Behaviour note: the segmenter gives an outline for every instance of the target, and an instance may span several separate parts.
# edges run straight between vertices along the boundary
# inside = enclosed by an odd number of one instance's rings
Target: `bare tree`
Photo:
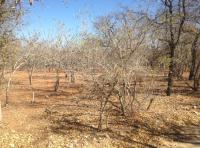
[[[129,114],[134,111],[133,105],[137,102],[136,95],[136,86],[142,83],[144,75],[140,75],[139,72],[145,69],[145,41],[148,30],[148,28],[146,25],[146,21],[144,17],[137,14],[130,10],[126,10],[123,12],[110,15],[100,18],[95,24],[96,29],[99,37],[99,43],[102,57],[99,61],[95,61],[101,70],[101,76],[93,80],[93,84],[91,92],[100,100],[100,110],[99,123],[98,128],[102,130],[103,115],[108,105],[108,103],[120,110],[120,114],[125,116]],[[112,99],[117,99],[119,104],[112,103]],[[94,60],[91,55],[90,59]],[[97,55],[100,56],[100,54]]]
[[[19,52],[16,56],[15,54],[15,57],[13,57],[12,58],[13,61],[13,58],[16,60],[14,62],[12,61],[13,66],[12,64],[11,66],[11,68],[8,72],[8,76],[9,74],[5,90],[6,95],[5,102],[5,106],[8,104],[9,100],[9,92],[11,84],[12,78],[15,73],[21,66],[25,64],[27,56],[28,56],[28,54],[24,55]],[[11,49],[12,48],[16,47],[16,44],[14,47],[12,43],[11,47],[12,45]]]
[[[190,69],[189,80],[190,80],[194,79],[195,71],[197,64],[197,52],[198,44],[197,46],[200,36],[200,29],[195,35],[194,39],[192,43],[191,50],[191,57],[192,57]]]
[[[200,22],[200,5],[199,3],[200,1],[196,0],[198,1],[192,1],[191,4],[193,7],[194,8],[189,11],[189,17],[190,15],[189,20],[190,24],[188,26],[189,30],[188,31],[189,34],[193,36],[192,38],[193,38],[191,45],[191,62],[190,69],[189,80],[192,80],[194,78],[195,72],[197,70],[195,70],[198,64],[198,47],[200,40],[199,42],[200,36],[200,30],[199,26]]]
[[[183,28],[186,21],[187,15],[187,4],[190,2],[186,0],[161,0],[161,11],[156,15],[156,19],[154,21],[156,28],[157,31],[161,30],[161,35],[159,39],[162,42],[166,43],[168,48],[169,48],[169,56],[170,60],[168,78],[168,82],[166,94],[169,96],[172,94],[173,82],[174,75],[175,71],[175,52],[178,45],[180,41],[181,36],[183,33]]]

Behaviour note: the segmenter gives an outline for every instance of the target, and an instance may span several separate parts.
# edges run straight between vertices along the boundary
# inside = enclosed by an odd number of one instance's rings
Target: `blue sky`
[[[58,23],[64,23],[66,30],[72,34],[78,34],[81,30],[85,30],[92,31],[92,24],[97,17],[111,13],[120,10],[122,6],[131,8],[135,10],[138,10],[149,7],[146,3],[142,3],[140,0],[42,0],[42,2],[35,2],[33,6],[29,6],[24,1],[24,7],[29,11],[25,14],[24,19],[24,24],[23,29],[19,33],[26,36],[35,32],[40,32],[44,38],[54,38],[58,30]],[[67,1],[67,3],[62,2]]]

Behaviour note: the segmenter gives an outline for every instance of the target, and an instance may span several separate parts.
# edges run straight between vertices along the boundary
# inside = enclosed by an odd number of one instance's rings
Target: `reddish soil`
[[[175,86],[175,94],[170,97],[165,97],[164,90],[166,84],[165,80],[161,77],[157,79],[158,86],[154,96],[154,100],[151,107],[148,111],[144,110],[133,115],[134,119],[130,117],[117,116],[115,111],[108,112],[107,117],[108,115],[107,123],[103,126],[105,130],[99,132],[97,129],[99,103],[97,100],[80,97],[82,90],[86,83],[81,75],[76,75],[77,80],[75,84],[72,84],[64,78],[64,73],[60,75],[61,77],[61,85],[58,92],[54,92],[53,89],[55,78],[55,73],[39,72],[35,72],[33,76],[33,87],[35,94],[35,103],[31,103],[32,97],[32,91],[28,79],[28,73],[20,71],[13,76],[12,86],[9,95],[9,104],[2,110],[3,114],[3,123],[0,124],[0,147],[4,148],[11,147],[46,147],[50,148],[67,147],[132,147],[200,147],[198,137],[200,134],[200,92],[193,93],[184,81],[176,81]],[[0,99],[4,102],[4,90],[1,91]]]

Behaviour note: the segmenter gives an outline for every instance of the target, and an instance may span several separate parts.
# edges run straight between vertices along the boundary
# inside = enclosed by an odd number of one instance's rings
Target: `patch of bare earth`
[[[105,116],[104,125],[103,124],[104,130],[100,132],[97,128],[99,111],[99,102],[94,99],[89,99],[81,95],[85,83],[80,75],[77,76],[77,80],[75,84],[72,84],[64,78],[64,74],[61,75],[61,86],[58,92],[53,92],[53,87],[55,79],[55,73],[38,72],[33,75],[33,86],[35,94],[35,103],[31,103],[32,97],[32,91],[28,82],[28,74],[24,72],[17,72],[13,79],[13,84],[9,96],[9,105],[3,109],[3,122],[0,126],[0,147],[4,148],[11,147],[47,147],[51,148],[66,147],[89,147],[87,148],[117,147],[199,147],[200,137],[198,137],[200,134],[200,96],[199,92],[195,93],[191,92],[183,82],[179,81],[176,82],[175,93],[172,97],[168,97],[164,96],[165,82],[160,80],[160,86],[158,90],[150,109],[137,112],[131,117],[118,116],[118,112],[111,108]],[[4,100],[3,89],[0,96],[2,101]]]

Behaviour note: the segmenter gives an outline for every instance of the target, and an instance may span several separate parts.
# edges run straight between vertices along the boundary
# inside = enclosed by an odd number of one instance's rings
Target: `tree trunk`
[[[175,53],[175,46],[172,44],[170,47],[170,58],[171,60],[169,66],[168,80],[167,91],[166,92],[167,96],[170,96],[172,94],[173,90],[171,89],[173,89],[173,85],[174,71],[175,63],[174,59]]]
[[[74,71],[71,71],[71,83],[75,83],[75,76]]]
[[[9,91],[11,83],[12,77],[16,71],[18,69],[25,63],[23,62],[19,64],[18,62],[22,59],[19,59],[15,64],[13,70],[12,68],[12,72],[10,72],[10,75],[7,83],[6,90],[5,107],[8,103],[9,99]]]
[[[69,79],[68,78],[68,75],[66,71],[65,73],[65,80]]]
[[[3,66],[2,69],[1,77],[4,79],[5,75],[5,66]]]
[[[31,70],[29,72],[29,84],[32,85],[32,78],[34,67],[31,67]]]
[[[9,101],[9,91],[12,78],[12,74],[10,74],[8,82],[7,81],[6,92],[5,105],[5,107],[8,103]]]
[[[195,60],[196,61],[194,57],[193,58],[193,53],[192,55],[192,61],[190,69],[189,78],[189,80],[193,80],[194,78],[195,64],[196,66],[195,62],[196,64]]]
[[[194,76],[194,80],[193,85],[194,91],[198,91],[200,84],[200,62],[199,62],[196,68]]]
[[[98,130],[102,130],[102,126],[103,118],[103,108],[102,110],[103,106],[103,101],[101,101],[101,105],[99,115],[99,121],[98,126]]]
[[[200,34],[199,32],[198,34],[196,34],[195,38],[192,44],[191,51],[192,62],[190,68],[189,80],[193,80],[194,79],[196,64],[197,50],[197,44]]]
[[[99,117],[98,130],[102,130],[103,118],[105,108],[108,101],[108,98],[107,100],[106,98],[104,103],[104,98],[101,99],[100,113]]]
[[[136,98],[136,88],[137,82],[135,81],[134,80],[133,89],[131,92],[132,97],[131,104],[131,111],[133,114],[134,109],[133,108],[133,103]]]
[[[56,80],[55,84],[54,91],[57,92],[59,87],[60,81],[59,74],[59,70],[56,70]]]
[[[118,97],[119,97],[120,107],[123,117],[125,114],[125,107],[123,106],[125,106],[123,102],[122,96],[119,94]]]

